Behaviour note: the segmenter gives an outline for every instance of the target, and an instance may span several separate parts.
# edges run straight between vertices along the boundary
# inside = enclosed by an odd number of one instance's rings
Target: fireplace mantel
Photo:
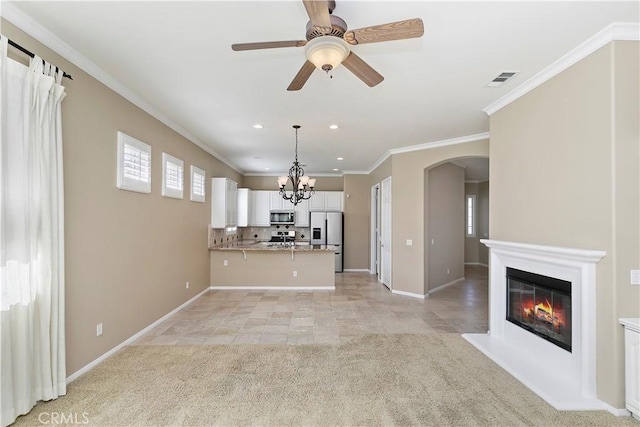
[[[607,253],[603,251],[546,246],[524,243],[482,239],[481,242],[490,248],[489,309],[489,331],[485,334],[463,334],[467,340],[550,404],[559,410],[585,410],[608,409],[607,405],[596,398],[596,349],[595,345],[596,279],[596,265]],[[558,347],[536,335],[506,321],[506,267],[518,269],[571,282],[572,320],[573,330],[571,352]]]

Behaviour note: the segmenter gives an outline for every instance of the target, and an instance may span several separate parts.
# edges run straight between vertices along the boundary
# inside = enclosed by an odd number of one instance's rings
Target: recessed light
[[[253,128],[258,129],[262,129],[263,127],[264,126],[260,124],[257,124],[253,125]]]
[[[339,169],[335,168],[332,170],[336,172],[340,170]]]
[[[265,171],[269,171],[270,169],[271,168],[267,167],[266,166]]]
[[[339,128],[340,127],[336,124],[333,124],[329,126],[330,129],[335,130]]]
[[[337,157],[337,160],[340,161],[341,161],[345,159],[342,157]]]

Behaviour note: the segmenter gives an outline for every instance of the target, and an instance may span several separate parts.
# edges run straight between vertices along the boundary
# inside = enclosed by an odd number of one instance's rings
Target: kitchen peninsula
[[[267,242],[247,241],[239,241],[218,246],[210,247],[210,284],[213,289],[295,289],[331,290],[335,289],[335,248],[330,245],[312,245],[307,242],[284,245],[275,245]]]

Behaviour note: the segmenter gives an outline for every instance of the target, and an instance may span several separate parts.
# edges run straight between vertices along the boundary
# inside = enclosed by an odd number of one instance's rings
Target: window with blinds
[[[151,146],[132,137],[121,132],[118,132],[117,137],[118,144],[117,167],[117,188],[123,190],[132,191],[149,194],[151,191]]]
[[[162,190],[162,196],[167,197],[181,199],[183,198],[183,183],[184,179],[183,172],[183,161],[164,152],[162,155],[163,173]]]
[[[475,237],[476,233],[476,195],[466,195],[466,237]]]
[[[196,202],[205,203],[205,179],[206,181],[205,171],[195,166],[191,165],[191,183],[190,200]]]

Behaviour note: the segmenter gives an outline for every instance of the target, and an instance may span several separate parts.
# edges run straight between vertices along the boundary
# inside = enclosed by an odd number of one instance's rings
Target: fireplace
[[[510,322],[535,334],[565,350],[571,352],[572,338],[571,317],[571,282],[507,267],[507,296],[506,319]]]
[[[558,410],[582,410],[605,409],[606,405],[597,398],[596,385],[596,297],[596,264],[607,254],[603,251],[546,246],[524,243],[481,239],[490,249],[489,304],[489,331],[485,334],[463,334],[468,341]]]

